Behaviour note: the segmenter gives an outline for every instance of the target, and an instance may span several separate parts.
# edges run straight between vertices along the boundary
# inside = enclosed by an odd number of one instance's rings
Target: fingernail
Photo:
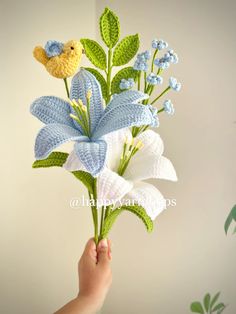
[[[99,248],[107,248],[108,246],[108,244],[107,239],[102,239],[99,243]]]

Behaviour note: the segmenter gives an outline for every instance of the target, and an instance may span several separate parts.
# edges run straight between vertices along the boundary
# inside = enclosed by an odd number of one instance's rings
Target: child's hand
[[[87,243],[85,249],[81,258],[79,262],[79,296],[88,299],[96,306],[97,310],[101,308],[112,281],[112,275],[110,265],[111,255],[110,242],[105,239],[101,240],[96,249],[96,245],[93,239],[90,239]]]

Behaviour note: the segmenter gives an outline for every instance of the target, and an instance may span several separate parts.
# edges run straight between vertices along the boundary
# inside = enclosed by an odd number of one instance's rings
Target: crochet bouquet
[[[164,88],[160,88],[163,83],[162,73],[173,63],[178,63],[178,58],[174,50],[167,50],[160,56],[162,50],[166,49],[168,45],[165,41],[156,39],[152,41],[152,50],[137,54],[140,42],[138,34],[128,36],[120,40],[120,26],[118,17],[107,7],[100,18],[100,33],[106,49],[92,39],[71,40],[65,44],[55,41],[48,41],[44,48],[39,46],[34,49],[34,57],[43,64],[49,73],[53,76],[64,80],[67,96],[63,99],[53,96],[44,96],[37,99],[32,103],[30,110],[32,114],[45,124],[36,137],[35,146],[35,154],[36,160],[33,164],[33,168],[48,167],[62,167],[83,183],[88,190],[94,227],[94,238],[96,242],[107,236],[118,216],[124,211],[128,211],[134,214],[142,220],[149,232],[153,230],[153,221],[162,210],[166,208],[166,201],[158,189],[145,180],[152,178],[176,181],[177,177],[172,163],[163,154],[163,142],[158,134],[150,128],[155,128],[159,126],[159,116],[162,111],[171,115],[175,112],[171,101],[162,97],[170,90],[179,91],[182,85],[172,76]],[[67,141],[74,141],[74,149],[69,153],[53,151]],[[89,59],[94,67],[78,69],[83,53]],[[67,79],[73,75],[70,88]],[[132,66],[125,65],[135,58]]]

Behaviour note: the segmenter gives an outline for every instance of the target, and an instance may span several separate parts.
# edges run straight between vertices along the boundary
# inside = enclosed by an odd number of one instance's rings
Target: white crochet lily
[[[125,141],[132,141],[132,136],[129,129],[125,129],[106,135],[106,141],[108,145],[108,151],[105,168],[100,174],[97,179],[97,196],[100,203],[109,201],[116,202],[116,208],[122,204],[133,203],[137,203],[143,207],[153,221],[166,207],[166,203],[164,197],[156,187],[148,183],[142,181],[152,178],[161,179],[165,179],[173,181],[177,181],[176,172],[171,162],[166,157],[162,156],[164,148],[163,142],[159,135],[152,130],[148,130],[140,134],[135,140],[143,142],[143,147],[132,157],[122,177],[117,172]],[[68,158],[64,166],[68,171],[83,170],[83,166],[73,151]]]

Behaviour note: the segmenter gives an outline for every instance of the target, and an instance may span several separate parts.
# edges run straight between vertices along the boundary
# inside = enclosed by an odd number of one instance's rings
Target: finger
[[[90,257],[95,261],[97,262],[97,253],[96,246],[95,242],[93,238],[90,238],[87,243],[84,250],[83,255],[85,257]]]
[[[110,239],[106,240],[108,241],[108,256],[110,259],[111,261],[112,257],[112,243]]]
[[[102,265],[104,266],[109,264],[110,260],[108,253],[109,251],[108,243],[107,239],[102,239],[99,243],[97,247],[97,254],[98,265]]]

